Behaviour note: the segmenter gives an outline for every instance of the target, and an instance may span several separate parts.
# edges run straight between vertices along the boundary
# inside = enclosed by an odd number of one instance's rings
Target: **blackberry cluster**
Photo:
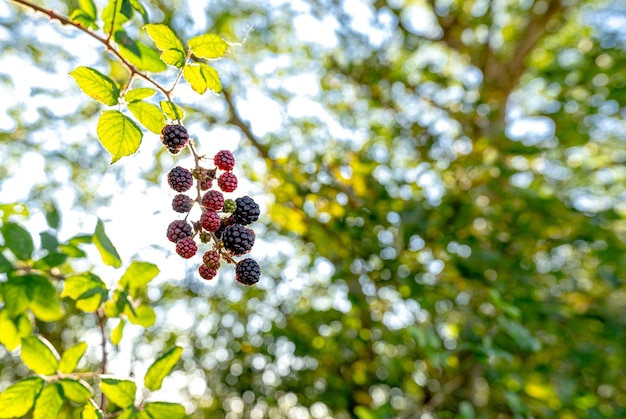
[[[186,214],[184,220],[173,220],[167,228],[167,238],[176,245],[176,253],[187,259],[194,257],[198,252],[198,244],[207,244],[212,247],[202,254],[202,263],[198,268],[199,277],[209,281],[216,276],[222,261],[235,266],[236,280],[243,285],[253,285],[260,280],[260,268],[257,262],[248,257],[238,262],[233,258],[250,253],[257,235],[247,226],[257,220],[260,214],[259,207],[251,197],[245,196],[234,199],[223,195],[233,193],[238,187],[238,179],[232,171],[235,167],[235,158],[229,150],[222,150],[215,154],[212,160],[214,167],[203,167],[202,163],[206,160],[204,156],[198,156],[186,130],[182,125],[172,124],[162,128],[161,140],[170,153],[178,154],[185,146],[189,146],[195,160],[195,167],[190,170],[180,166],[174,167],[168,174],[167,180],[170,188],[177,192],[172,201],[172,208],[176,213]],[[195,221],[187,222],[196,201],[201,213]],[[189,191],[194,185],[195,178],[198,197],[194,199],[182,193]],[[213,189],[215,183],[217,188]]]

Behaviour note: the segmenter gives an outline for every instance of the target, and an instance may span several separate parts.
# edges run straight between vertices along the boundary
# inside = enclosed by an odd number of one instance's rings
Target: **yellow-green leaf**
[[[155,323],[156,317],[154,311],[151,306],[145,305],[141,305],[134,310],[130,304],[125,304],[123,313],[128,317],[129,322],[133,324],[142,326],[147,328],[151,326]],[[135,311],[133,314],[133,310]]]
[[[136,102],[147,98],[152,96],[156,94],[156,90],[151,88],[138,88],[128,91],[124,96],[124,100],[128,103]]]
[[[69,373],[73,372],[76,368],[80,360],[84,354],[87,348],[87,344],[84,342],[80,342],[75,345],[67,349],[63,354],[60,361],[59,366],[59,370],[64,373]]]
[[[136,391],[136,386],[134,382],[127,380],[122,380],[110,378],[103,378],[100,385],[101,390],[110,401],[122,408],[127,408],[133,405],[134,403]]]
[[[118,111],[110,110],[102,113],[98,121],[97,128],[97,133],[99,140],[103,146],[112,156],[112,165],[122,157],[134,154],[138,149],[141,143],[142,137],[142,133],[139,127],[129,118]]]
[[[202,73],[209,89],[216,93],[220,93],[222,90],[222,85],[217,71],[212,67],[206,64],[201,64]]]
[[[92,312],[96,311],[104,299],[106,299],[108,292],[104,283],[99,277],[91,273],[83,273],[85,274],[70,276],[64,282],[64,288],[60,297],[68,297],[76,300],[76,306],[81,310],[88,312]]]
[[[51,344],[41,336],[29,336],[22,339],[21,351],[20,355],[24,364],[30,368],[34,372],[38,374],[51,375],[55,374],[59,365],[59,355]]]
[[[92,98],[110,106],[116,105],[118,102],[120,92],[117,84],[112,80],[103,74],[96,70],[88,67],[81,66],[69,73],[75,80],[82,91]]]
[[[105,264],[118,268],[121,266],[121,259],[116,249],[109,238],[105,231],[103,223],[99,218],[97,224],[93,237],[93,242],[99,250],[102,259]]]
[[[182,355],[182,347],[176,346],[170,349],[153,363],[148,370],[144,379],[144,385],[150,390],[155,391],[161,388],[163,380],[172,370]]]
[[[144,26],[144,27],[151,39],[154,41],[155,45],[159,50],[164,51],[171,49],[177,49],[182,51],[184,49],[182,44],[176,35],[167,25],[161,24],[148,24]]]
[[[89,403],[86,404],[81,412],[81,419],[103,419],[104,417],[102,410],[97,406],[93,400],[89,400]],[[118,418],[120,417],[122,416],[118,416]]]
[[[136,101],[138,102],[129,103],[128,108],[135,117],[142,125],[155,134],[160,134],[165,122],[165,118],[162,111],[155,105],[141,101]]]
[[[119,345],[120,342],[123,336],[123,332],[125,324],[124,320],[120,320],[116,327],[112,330],[111,335],[111,342],[115,345]]]
[[[18,335],[18,331],[16,326],[10,318],[8,311],[2,310],[0,313],[0,330],[2,330],[2,333],[0,333],[0,344],[4,345],[10,352],[17,347],[20,343],[20,339]]]
[[[160,101],[160,105],[163,112],[170,120],[182,120],[184,117],[184,113],[181,108],[172,102],[166,101]]]
[[[180,404],[164,402],[149,402],[151,403],[146,403],[144,408],[146,412],[150,414],[153,419],[183,419],[187,417],[184,407]]]
[[[132,419],[137,418],[137,412],[134,407],[131,407],[131,408],[124,410],[118,417],[118,419]]]
[[[182,67],[185,63],[185,54],[182,50],[178,49],[169,49],[161,52],[160,59],[165,63],[178,68]]]
[[[200,94],[202,94],[206,91],[207,87],[207,83],[204,76],[202,71],[202,67],[198,64],[189,64],[183,68],[183,75],[185,79],[191,86],[193,90]]]
[[[45,419],[56,418],[64,403],[61,386],[56,383],[51,383],[42,390],[36,400],[33,415],[33,419]]]
[[[188,45],[192,52],[196,57],[208,59],[214,59],[222,57],[226,51],[228,44],[219,36],[215,34],[206,34],[198,36],[189,39]]]
[[[36,398],[40,393],[44,383],[44,379],[37,377],[32,377],[17,382],[6,389],[0,395],[0,418],[7,418],[22,417],[26,415],[32,408]]]
[[[127,285],[131,288],[143,288],[153,279],[159,274],[160,270],[155,264],[144,262],[133,261],[119,280],[118,283],[123,289]]]
[[[96,20],[97,18],[97,9],[95,3],[91,0],[78,0],[78,2],[80,9],[84,11],[92,20]]]
[[[119,49],[121,55],[132,64],[136,66],[139,70],[153,72],[159,72],[164,71],[168,68],[160,59],[158,51],[138,41],[134,40],[122,29],[115,32],[114,37]]]
[[[36,275],[29,275],[28,277],[31,283],[32,297],[29,306],[31,310],[37,319],[47,322],[57,321],[63,317],[64,313],[59,300],[56,289],[48,279],[42,276]]]
[[[77,380],[66,378],[59,381],[63,389],[64,394],[66,398],[78,404],[83,405],[87,403],[89,399],[93,397],[93,392],[87,383],[82,380]]]

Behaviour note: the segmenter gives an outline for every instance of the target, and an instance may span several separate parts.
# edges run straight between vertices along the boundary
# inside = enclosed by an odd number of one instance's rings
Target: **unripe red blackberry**
[[[212,186],[212,179],[210,178],[206,178],[201,180],[200,181],[200,188],[202,191],[206,191],[210,189]]]
[[[188,170],[179,166],[175,166],[168,174],[168,182],[171,188],[177,192],[184,192],[188,190],[192,187],[193,183],[193,178],[191,172]]]
[[[237,206],[235,201],[231,199],[226,199],[222,210],[225,212],[232,213],[235,211]]]
[[[188,237],[178,241],[176,245],[176,252],[182,257],[187,259],[192,257],[196,254],[198,249],[196,243],[192,237]]]
[[[191,197],[183,194],[177,194],[172,201],[172,209],[177,212],[182,213],[186,213],[190,211],[193,205],[193,201]]]
[[[217,270],[206,265],[200,265],[198,269],[199,273],[202,278],[206,280],[210,280],[214,278],[217,274]]]
[[[213,211],[217,211],[222,209],[224,204],[224,198],[222,193],[218,191],[213,190],[209,190],[203,195],[202,200],[202,206],[208,209]]]
[[[233,192],[237,187],[238,182],[236,177],[233,173],[229,172],[224,172],[218,179],[218,185],[221,190],[225,192]]]
[[[175,220],[168,225],[167,232],[167,236],[170,241],[175,243],[184,238],[189,237],[193,235],[193,231],[192,226],[183,220]]]
[[[238,262],[236,266],[236,281],[244,285],[249,286],[255,284],[259,281],[261,272],[260,267],[257,262],[253,259],[249,258],[245,258]]]
[[[250,229],[238,224],[234,224],[225,228],[221,238],[225,248],[230,251],[236,256],[240,256],[250,251],[254,244],[255,240],[255,233]]]
[[[226,150],[220,150],[214,157],[214,164],[220,169],[225,171],[229,171],[233,169],[235,165],[235,159],[233,155],[230,151]]]
[[[249,196],[244,196],[236,199],[236,208],[233,213],[232,217],[237,224],[247,225],[259,219],[260,212],[258,204]]]
[[[171,154],[177,154],[188,143],[189,137],[187,131],[185,127],[180,125],[167,125],[163,127],[161,134],[161,140],[164,145],[168,150]]]
[[[220,266],[220,256],[218,252],[214,250],[209,250],[204,253],[203,258],[203,263],[207,266],[211,268],[218,269]]]
[[[220,216],[216,212],[211,210],[208,210],[201,214],[200,223],[201,227],[207,231],[214,232],[220,228],[221,222]]]

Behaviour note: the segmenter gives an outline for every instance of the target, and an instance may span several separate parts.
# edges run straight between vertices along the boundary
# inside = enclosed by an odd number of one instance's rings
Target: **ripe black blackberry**
[[[206,265],[200,265],[198,269],[199,273],[202,278],[206,280],[210,280],[214,278],[217,274],[217,270]]]
[[[168,183],[172,189],[178,192],[186,192],[192,187],[193,183],[193,178],[191,173],[189,170],[179,166],[175,166],[168,174]]]
[[[198,249],[196,244],[192,237],[186,237],[186,238],[179,240],[176,245],[176,252],[182,257],[187,259],[192,257],[196,254]]]
[[[182,213],[186,213],[190,211],[193,205],[193,201],[191,197],[183,194],[178,194],[173,198],[172,205],[172,209],[177,212]]]
[[[257,262],[253,259],[249,258],[245,258],[238,262],[236,266],[236,281],[244,285],[249,286],[255,284],[259,281],[261,272],[260,267]]]
[[[189,138],[188,132],[184,126],[178,125],[167,125],[163,127],[161,134],[161,140],[164,145],[168,150],[171,154],[177,154],[181,149],[185,147],[188,142]]]
[[[218,181],[218,185],[221,190],[225,192],[233,192],[237,188],[238,182],[236,175],[230,172],[226,172],[219,176]]]
[[[224,198],[222,193],[218,191],[212,190],[208,190],[203,196],[201,201],[202,205],[207,209],[214,211],[218,211],[222,209],[224,204]]]
[[[167,236],[170,241],[175,243],[185,238],[189,237],[193,235],[193,231],[192,226],[183,220],[175,220],[168,225],[167,232]]]
[[[215,166],[224,171],[229,171],[233,169],[235,165],[235,159],[233,155],[230,151],[226,150],[220,150],[214,157],[214,162]]]
[[[250,251],[254,244],[255,240],[255,233],[250,229],[238,224],[234,224],[225,228],[221,238],[225,248],[230,251],[236,256],[240,256]]]
[[[233,213],[232,217],[236,223],[243,225],[247,225],[253,222],[258,220],[260,214],[260,210],[258,205],[251,197],[247,196],[243,196],[236,199],[236,208]]]

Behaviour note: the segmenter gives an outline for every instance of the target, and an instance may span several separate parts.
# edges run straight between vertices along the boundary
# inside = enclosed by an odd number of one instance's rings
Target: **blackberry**
[[[189,136],[186,128],[180,125],[167,125],[163,127],[161,134],[161,140],[164,145],[168,150],[171,154],[177,154],[181,149],[185,147],[189,140]]]
[[[224,171],[229,171],[233,169],[235,165],[235,159],[233,155],[230,151],[226,150],[220,150],[214,157],[214,162],[215,166]]]
[[[218,179],[218,185],[221,190],[225,192],[233,192],[237,187],[238,182],[236,177],[233,173],[229,172],[224,172]]]
[[[214,211],[209,210],[204,212],[201,216],[200,220],[200,224],[202,228],[208,231],[215,232],[220,228],[221,222],[220,216]]]
[[[236,210],[236,206],[237,206],[235,201],[231,199],[226,199],[224,203],[223,210],[225,212],[232,213]]]
[[[190,211],[193,205],[193,200],[189,196],[182,194],[177,194],[173,199],[172,203],[172,207],[174,211],[181,213],[186,213]]]
[[[170,223],[167,229],[167,236],[170,241],[175,243],[184,238],[189,237],[193,235],[193,231],[192,226],[183,220],[177,220]]]
[[[238,224],[233,224],[225,228],[222,237],[222,241],[226,249],[230,251],[236,256],[240,256],[250,251],[254,244],[255,240],[255,233],[250,229]]]
[[[236,199],[236,208],[232,216],[235,222],[242,225],[247,225],[259,219],[260,212],[258,204],[249,196],[244,196]]]
[[[260,267],[257,262],[253,259],[249,258],[245,258],[238,262],[236,266],[236,281],[244,285],[249,286],[255,284],[259,281],[261,272]]]
[[[177,192],[184,192],[188,190],[192,187],[193,183],[193,178],[191,172],[188,170],[179,166],[175,166],[168,174],[168,182],[171,188]]]
[[[203,258],[203,264],[211,268],[218,269],[220,266],[220,256],[218,252],[214,250],[209,250],[204,253]]]
[[[217,274],[217,270],[213,268],[211,268],[205,265],[200,265],[198,269],[199,273],[202,278],[206,280],[210,280],[214,278]]]
[[[212,179],[210,178],[205,178],[201,180],[200,181],[200,189],[203,191],[209,190],[212,186]]]
[[[176,247],[176,252],[182,257],[187,259],[192,257],[196,254],[198,249],[196,243],[192,237],[187,237],[177,242]]]
[[[200,241],[203,243],[209,243],[211,240],[212,239],[210,233],[205,231],[201,231],[199,234]]]
[[[201,201],[203,206],[208,209],[213,211],[217,211],[222,209],[224,204],[224,198],[222,193],[218,191],[212,190],[208,190],[203,196]]]

